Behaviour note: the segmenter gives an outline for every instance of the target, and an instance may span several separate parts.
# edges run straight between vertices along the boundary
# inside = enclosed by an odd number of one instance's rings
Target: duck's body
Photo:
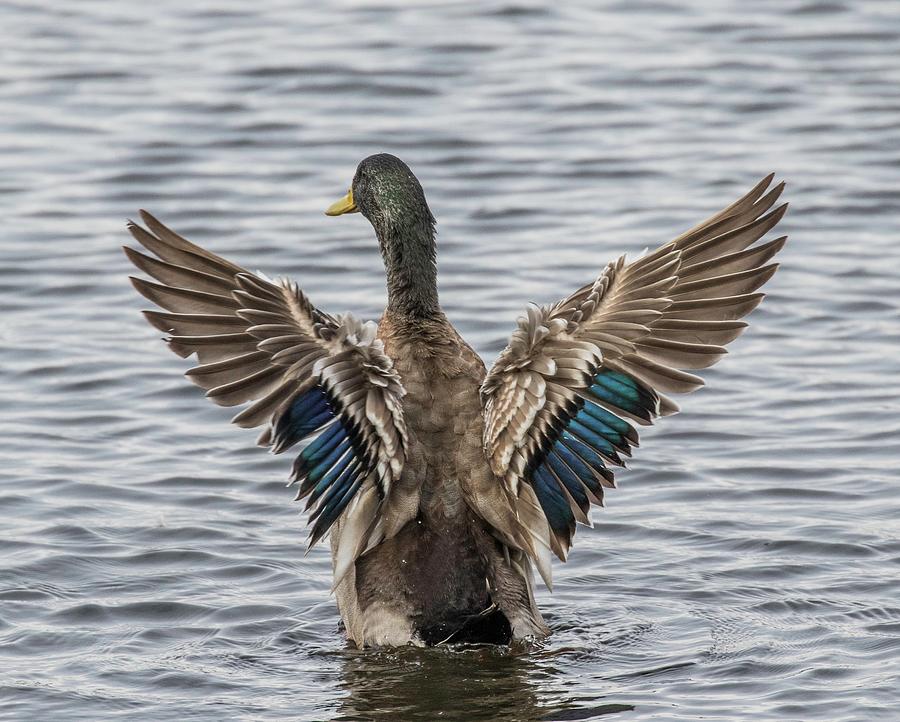
[[[163,284],[134,280],[139,291],[170,313],[145,312],[153,325],[169,332],[172,349],[184,356],[195,352],[202,364],[187,373],[220,405],[255,401],[234,419],[242,426],[269,425],[260,441],[278,453],[317,433],[296,460],[293,473],[314,520],[311,545],[330,531],[337,603],[349,638],[359,647],[473,641],[500,643],[543,636],[549,632],[533,600],[532,563],[549,585],[551,552],[565,560],[577,522],[589,523],[590,504],[602,502],[603,488],[613,486],[610,465],[620,465],[638,439],[632,426],[678,410],[662,392],[694,391],[703,381],[683,371],[712,365],[746,325],[738,320],[762,299],[755,291],[775,270],[763,264],[782,247],[784,239],[748,248],[780,219],[784,206],[763,216],[779,197],[781,185],[763,195],[771,176],[735,204],[655,252],[627,265],[622,257],[596,280],[555,305],[531,308],[490,372],[448,321],[438,302],[433,219],[417,180],[401,160],[381,154],[361,162],[350,194],[329,209],[330,216],[360,210],[374,225],[385,263],[389,301],[377,331],[348,317],[331,317],[315,308],[294,284],[275,284],[184,240],[147,214],[142,214],[152,234],[132,224],[132,234],[159,259],[125,249],[132,261]]]
[[[415,510],[415,516],[393,537],[366,554],[336,589],[338,605],[349,637],[359,646],[439,643],[446,641],[487,641],[503,643],[515,638],[541,635],[547,631],[531,595],[529,581],[511,571],[504,557],[511,553],[491,535],[489,527],[468,506],[462,479],[493,477],[481,446],[483,423],[479,390],[487,370],[482,361],[441,312],[419,320],[388,310],[379,324],[379,335],[406,390],[402,405],[409,438],[406,464],[398,485],[394,504]],[[333,552],[340,546],[340,522],[330,534]],[[405,518],[408,512],[398,511],[396,517]]]
[[[396,503],[414,509],[413,518],[394,536],[367,554],[336,590],[338,602],[349,636],[358,644],[403,644],[418,639],[433,642],[450,637],[461,620],[490,608],[491,602],[485,583],[485,566],[475,547],[471,516],[463,499],[459,479],[468,445],[458,443],[470,434],[477,440],[480,422],[478,388],[484,368],[462,342],[447,343],[452,327],[441,317],[431,317],[426,327],[400,319],[393,323],[387,314],[379,325],[379,334],[406,391],[402,404],[409,438],[406,463],[395,489],[398,493]],[[334,549],[340,544],[340,527],[331,533]],[[444,331],[437,339],[436,325]]]

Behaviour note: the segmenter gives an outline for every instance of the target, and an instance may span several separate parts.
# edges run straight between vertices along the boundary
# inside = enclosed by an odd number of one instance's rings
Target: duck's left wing
[[[609,264],[597,280],[552,306],[532,306],[485,378],[482,388],[484,415],[483,447],[493,472],[500,479],[531,544],[530,552],[549,585],[550,570],[544,550],[549,549],[565,561],[577,523],[589,523],[590,503],[602,504],[604,487],[614,487],[611,466],[621,466],[639,440],[632,423],[650,424],[656,416],[671,414],[679,409],[664,393],[688,393],[702,386],[702,378],[685,371],[710,367],[727,351],[722,346],[737,337],[746,325],[739,319],[756,307],[764,295],[755,292],[774,272],[777,265],[767,263],[784,244],[784,238],[752,246],[782,218],[786,204],[768,213],[781,193],[783,183],[766,192],[771,175],[734,204],[654,252],[627,264],[624,256]]]
[[[310,546],[320,539],[344,511],[354,540],[344,546],[344,554],[355,558],[369,542],[377,520],[380,500],[387,496],[403,468],[408,440],[400,401],[405,392],[372,322],[362,323],[349,315],[333,317],[318,310],[293,281],[275,282],[248,271],[182,238],[145,211],[140,211],[147,229],[129,222],[131,235],[156,257],[125,247],[129,260],[160,283],[132,277],[134,288],[165,311],[144,311],[149,323],[168,334],[168,346],[183,358],[195,353],[200,363],[186,374],[191,381],[207,390],[207,397],[223,407],[253,402],[232,420],[246,429],[267,424],[259,442],[279,454],[315,433],[319,434],[296,458],[292,479],[300,484],[297,499],[308,497],[307,509],[312,508]]]

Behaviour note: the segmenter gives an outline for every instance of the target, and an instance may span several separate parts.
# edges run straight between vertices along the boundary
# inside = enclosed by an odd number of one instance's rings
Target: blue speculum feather
[[[329,500],[324,506],[320,505],[319,510],[316,512],[321,514],[316,521],[312,529],[310,544],[312,545],[327,532],[330,527],[340,515],[352,499],[359,489],[363,481],[363,476],[357,476],[350,486],[343,490],[342,494],[336,495]]]
[[[609,479],[611,475],[606,469],[605,461],[597,451],[565,430],[557,443],[562,444],[568,449],[575,454],[578,459],[587,467],[596,471],[602,476]],[[602,488],[591,473],[592,483],[586,483],[598,498],[602,498],[603,493]],[[579,475],[582,476],[579,466]]]
[[[554,533],[565,538],[570,534],[575,522],[574,515],[562,492],[558,487],[558,482],[542,466],[536,468],[532,474],[532,478],[536,495],[550,526]]]
[[[613,371],[605,370],[597,374],[594,378],[595,382],[631,401],[636,402],[640,395],[638,386],[631,378],[619,373]]]
[[[655,412],[657,400],[655,395],[629,376],[615,371],[603,370],[596,374],[594,378],[594,383],[589,389],[590,394],[596,398],[624,411],[642,418],[649,420]]]
[[[318,385],[295,399],[288,408],[277,420],[274,432],[275,451],[281,451],[291,446],[317,430],[321,426],[334,418],[335,414],[324,391]]]
[[[544,464],[549,464],[555,475],[563,484],[573,499],[582,509],[586,510],[589,506],[589,501],[578,475],[571,469],[563,458],[563,447],[557,442],[552,451],[548,454]]]
[[[276,422],[274,434],[275,451],[281,451],[321,429],[321,433],[297,456],[294,465],[294,480],[302,480],[298,498],[309,496],[306,507],[317,506],[310,520],[315,522],[311,535],[311,545],[324,535],[350,501],[365,478],[352,441],[353,431],[339,415],[323,389],[317,386],[298,396]]]
[[[568,467],[581,483],[594,493],[597,497],[602,496],[602,490],[593,473],[586,463],[566,443],[565,432],[556,443],[554,449],[565,462]]]
[[[605,468],[605,462],[597,451],[588,444],[574,436],[569,431],[563,431],[561,438],[567,445],[588,463],[599,468]]]
[[[335,484],[329,491],[327,498],[323,498],[323,500],[316,512],[315,516],[319,516],[319,521],[323,522],[327,520],[329,525],[336,518],[339,513],[332,516],[336,509],[343,509],[352,497],[362,480],[362,475],[358,473],[349,474],[344,482],[339,484]]]
[[[328,455],[312,467],[307,474],[307,479],[311,482],[317,482],[327,477],[330,472],[341,457],[351,446],[351,441],[346,438],[332,449]]]
[[[596,447],[604,453],[613,451],[613,448],[622,437],[614,430],[582,408],[573,419],[575,423],[585,427],[604,440],[604,445]],[[585,407],[589,406],[585,403]]]
[[[586,402],[583,407],[583,412],[591,416],[609,429],[609,434],[608,438],[616,445],[621,447],[625,443],[627,438],[633,434],[631,426],[626,422],[605,409],[595,404]]]
[[[616,453],[611,443],[598,432],[588,426],[581,424],[577,417],[570,420],[565,429],[614,463],[620,463],[620,459]]]
[[[347,466],[347,463],[355,458],[352,451],[348,454],[343,455],[348,448],[342,444],[343,448],[338,447],[338,455],[334,456],[329,454],[332,462],[318,473],[312,474],[312,468],[298,455],[295,465],[298,470],[297,479],[303,478],[303,482],[300,486],[300,495],[304,496],[312,487],[316,488],[312,501],[329,486]]]
[[[313,504],[322,496],[322,501],[317,512],[313,515],[313,519],[320,512],[322,507],[336,494],[340,492],[341,488],[351,484],[359,469],[359,465],[352,453],[341,458],[332,470],[316,484],[308,501],[307,508]]]
[[[340,422],[338,421],[333,423],[328,427],[313,441],[301,452],[300,456],[308,463],[315,463],[320,460],[334,448],[341,441],[346,438],[346,434]]]
[[[575,519],[566,494],[585,511],[589,504],[588,490],[598,502],[603,498],[602,480],[610,486],[614,478],[606,463],[623,464],[618,452],[630,455],[631,444],[637,444],[637,436],[631,424],[600,404],[601,402],[612,408],[649,421],[657,412],[658,396],[640,383],[626,374],[609,370],[602,370],[594,376],[587,395],[576,400],[577,411],[545,440],[544,455],[536,458],[530,476],[539,502],[554,533],[565,539],[569,538]]]

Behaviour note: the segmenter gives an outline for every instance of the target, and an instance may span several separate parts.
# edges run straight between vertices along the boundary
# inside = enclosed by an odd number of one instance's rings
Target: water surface
[[[895,720],[900,699],[900,241],[900,16],[892,3],[804,0],[753,3],[530,3],[258,2],[97,2],[12,2],[0,8],[0,403],[0,717],[6,719],[587,720],[607,715],[628,720]],[[145,206],[189,237],[253,269],[294,276],[320,307],[376,318],[385,300],[378,248],[363,218],[326,219],[321,210],[346,190],[358,159],[378,150],[399,154],[418,172],[439,222],[441,297],[452,320],[488,361],[501,349],[526,301],[552,302],[592,278],[616,254],[662,243],[736,197],[771,170],[788,180],[790,242],[751,327],[677,416],[650,430],[593,530],[581,529],[570,564],[556,566],[556,593],[539,592],[554,636],[536,649],[354,651],[338,631],[325,549],[304,556],[304,524],[284,485],[291,459],[267,455],[181,377],[188,364],[170,354],[137,313],[144,305],[127,282],[124,221]]]

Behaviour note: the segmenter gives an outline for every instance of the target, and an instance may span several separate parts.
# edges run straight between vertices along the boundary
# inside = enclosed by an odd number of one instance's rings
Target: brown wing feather
[[[196,354],[200,364],[186,372],[189,380],[207,390],[207,397],[219,405],[230,406],[253,402],[232,420],[243,428],[270,424],[260,441],[280,453],[292,444],[276,439],[271,430],[298,396],[317,385],[327,394],[340,422],[353,430],[354,452],[366,474],[366,487],[376,486],[381,499],[402,471],[408,439],[399,400],[405,392],[372,324],[362,324],[349,315],[335,319],[316,308],[295,283],[274,283],[184,239],[144,210],[140,214],[147,228],[129,222],[130,233],[151,255],[126,247],[124,251],[133,264],[156,281],[132,278],[134,288],[165,311],[144,311],[147,320],[156,328],[173,335],[166,339],[173,351],[184,357]],[[364,507],[367,514],[376,513],[379,505],[351,504],[347,514]],[[373,526],[370,519],[349,525],[364,534]],[[352,548],[364,547],[370,540],[361,538],[350,541]],[[323,511],[324,501],[313,509],[314,518]],[[321,525],[312,541],[326,529]]]
[[[607,266],[599,278],[553,306],[531,307],[486,377],[481,391],[484,407],[484,449],[493,470],[518,504],[529,511],[519,517],[532,539],[530,552],[549,583],[549,565],[538,558],[547,546],[564,559],[571,542],[575,521],[585,521],[579,490],[563,478],[584,460],[574,451],[570,461],[544,465],[544,483],[555,483],[561,500],[571,508],[572,524],[552,528],[535,495],[536,469],[570,426],[575,415],[589,403],[631,422],[649,424],[657,416],[676,412],[679,407],[663,393],[688,393],[704,385],[700,377],[688,371],[713,366],[726,352],[725,345],[738,337],[747,325],[739,319],[754,309],[764,296],[756,291],[773,275],[778,265],[768,263],[784,245],[786,237],[754,245],[782,219],[788,205],[775,206],[785,185],[780,183],[770,188],[773,178],[770,174],[740,199],[660,248],[628,264],[624,256]],[[602,448],[593,450],[613,465],[637,443],[636,433],[613,424],[619,431],[609,435],[618,454]],[[618,379],[641,400],[631,406],[592,388],[598,373],[611,374],[605,382],[617,390]],[[598,486],[586,485],[587,496],[601,502],[597,489],[613,484],[610,470],[595,463],[591,469],[599,481]],[[573,441],[570,450],[583,448]]]

